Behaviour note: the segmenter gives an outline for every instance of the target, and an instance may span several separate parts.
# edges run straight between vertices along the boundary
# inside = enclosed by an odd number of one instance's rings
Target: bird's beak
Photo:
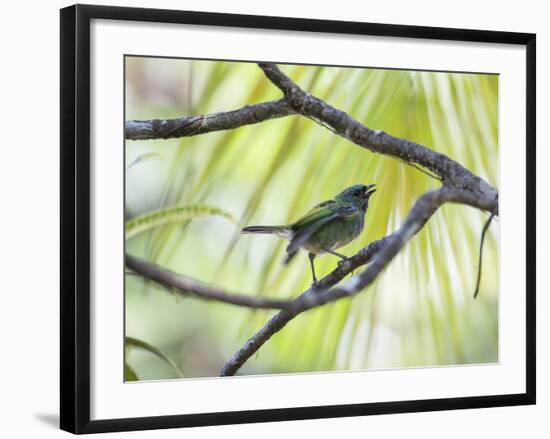
[[[364,196],[365,198],[369,198],[377,189],[375,184],[370,184],[372,185],[367,185],[365,191]]]

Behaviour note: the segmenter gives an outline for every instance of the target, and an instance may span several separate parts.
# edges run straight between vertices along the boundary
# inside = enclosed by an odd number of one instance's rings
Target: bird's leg
[[[342,254],[331,250],[325,249],[323,250],[328,253],[329,253],[338,257],[342,259],[343,260],[347,260],[348,258],[348,257]]]
[[[339,262],[338,260],[338,265],[341,269],[342,264],[349,259],[348,257],[340,253],[330,250],[325,249],[324,251],[340,258],[342,259]],[[351,273],[353,276],[353,271]]]
[[[329,253],[338,257],[342,260],[338,262],[338,266],[341,266],[342,263],[349,259],[348,257],[340,253],[328,249],[324,249],[325,252]]]
[[[316,254],[312,253],[310,253],[308,254],[311,267],[313,280],[312,285],[315,289],[317,287],[318,283],[315,273],[314,262],[314,260],[316,256]]]

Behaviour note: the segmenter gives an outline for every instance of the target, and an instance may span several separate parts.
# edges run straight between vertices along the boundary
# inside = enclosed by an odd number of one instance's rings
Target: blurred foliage
[[[163,361],[168,365],[174,370],[178,377],[183,377],[183,374],[176,364],[172,360],[166,356],[157,348],[141,340],[135,338],[129,337],[125,337],[125,353],[126,359],[129,355],[129,351],[133,348],[138,348],[148,352],[152,354],[158,358]],[[125,381],[134,381],[139,380],[135,372],[128,364],[126,361],[125,366]]]
[[[244,225],[290,223],[311,207],[355,183],[375,183],[379,186],[367,212],[365,230],[359,239],[339,251],[351,255],[370,242],[397,229],[416,199],[424,192],[439,186],[436,180],[397,160],[364,150],[306,118],[291,116],[237,129],[181,139],[126,142],[126,213],[128,219],[167,207],[203,204],[218,207],[236,218],[237,225],[215,216],[171,222],[126,240],[127,252],[238,293],[284,299],[296,298],[312,281],[305,251],[288,266],[283,266],[285,242],[274,236],[239,235]],[[360,294],[302,314],[271,339],[241,370],[240,374],[284,373],[498,362],[498,222],[494,222],[486,237],[480,295],[473,300],[480,234],[487,215],[478,210],[460,205],[444,206],[394,260],[376,283]],[[449,156],[498,187],[498,76],[493,75],[282,65],[282,69],[307,91],[341,109],[369,127],[418,142]],[[253,310],[191,298],[180,300],[164,289],[135,276],[126,275],[126,334],[146,341],[171,357],[186,377],[217,376],[223,363],[273,315],[273,311]],[[126,119],[169,118],[230,110],[280,97],[280,91],[268,81],[256,64],[129,57],[126,61]],[[177,378],[174,370],[156,358],[136,350],[129,360],[139,379]],[[327,255],[315,261],[319,277],[335,268],[338,258]]]
[[[124,369],[124,378],[125,382],[134,381],[139,381],[139,379],[137,375],[133,369],[126,363],[125,362]]]
[[[234,222],[232,215],[216,207],[199,204],[189,205],[184,206],[163,208],[134,217],[126,221],[125,226],[125,238],[128,239],[136,235],[160,226],[173,223],[180,223],[188,219],[210,216],[221,216]]]

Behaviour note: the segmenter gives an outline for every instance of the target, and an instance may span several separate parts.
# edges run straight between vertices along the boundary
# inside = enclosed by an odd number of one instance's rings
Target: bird
[[[310,263],[313,281],[312,286],[317,288],[318,282],[315,272],[314,260],[318,255],[327,254],[335,255],[345,261],[348,257],[335,251],[356,239],[363,232],[365,216],[368,208],[370,198],[377,189],[375,184],[355,184],[339,193],[332,199],[324,201],[316,205],[295,222],[288,225],[264,226],[260,225],[244,227],[240,232],[244,234],[272,234],[288,240],[289,244],[286,249],[287,255],[283,263],[287,264],[297,253],[299,249],[307,250]]]

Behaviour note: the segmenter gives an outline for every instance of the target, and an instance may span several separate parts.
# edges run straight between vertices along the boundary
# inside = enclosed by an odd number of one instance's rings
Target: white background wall
[[[59,90],[58,9],[71,3],[56,0],[47,2],[30,1],[6,2],[2,5],[1,21],[0,108],[2,115],[0,148],[0,273],[2,286],[0,308],[0,434],[5,437],[59,437],[67,434],[57,430],[58,408],[58,361],[59,207],[58,118]],[[334,2],[283,0],[264,2],[250,0],[144,1],[104,0],[99,4],[105,4],[270,15],[514,31],[537,33],[538,57],[538,224],[548,224],[550,211],[546,204],[550,179],[543,164],[550,160],[550,153],[540,146],[548,142],[547,122],[550,116],[548,79],[550,31],[545,2],[533,0],[514,2],[467,0],[445,2],[433,0],[365,1],[341,0]],[[550,244],[548,229],[538,227],[538,405],[534,406],[322,420],[130,433],[103,435],[111,437],[181,437],[196,438],[239,437],[243,438],[298,437],[311,434],[316,437],[394,437],[429,438],[528,437],[537,438],[550,437],[550,381],[548,377],[550,326],[544,319],[549,302],[544,293],[549,288],[547,248]]]

